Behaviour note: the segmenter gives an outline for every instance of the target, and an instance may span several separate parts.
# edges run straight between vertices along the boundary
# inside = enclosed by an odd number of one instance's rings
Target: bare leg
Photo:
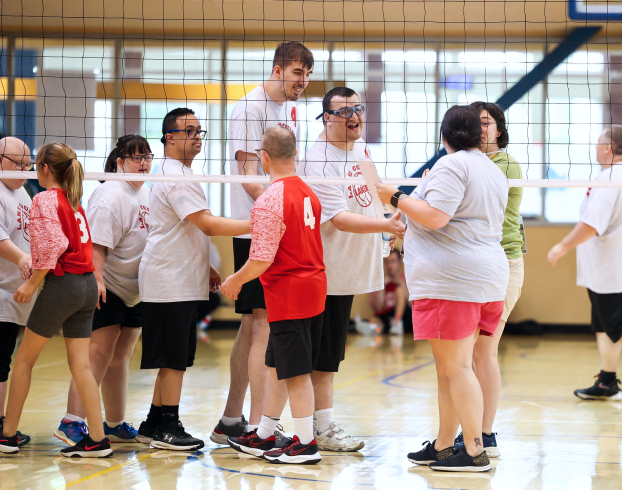
[[[279,381],[277,377],[276,368],[267,368],[266,397],[264,405],[264,411],[263,415],[274,418],[280,418],[288,398],[287,382],[284,380]]]
[[[4,411],[5,403],[6,399],[7,389],[8,382],[6,381],[0,383],[0,416],[4,416],[5,412]]]
[[[439,433],[435,445],[437,451],[453,446],[459,424],[459,420],[451,397],[449,378],[437,359],[436,364],[438,383],[438,393],[439,415],[440,422],[439,427]]]
[[[244,401],[249,382],[249,356],[251,345],[253,322],[253,315],[242,315],[241,324],[232,349],[230,359],[230,373],[231,378],[229,392],[224,412],[224,416],[231,417],[242,417]]]
[[[622,349],[622,339],[614,344],[605,332],[597,332],[596,334],[601,366],[601,370],[608,372],[617,372],[617,367]]]
[[[162,375],[162,371],[161,369],[158,373],[155,384],[154,388],[154,392],[152,400],[152,404],[156,406],[161,407],[162,405],[162,394],[161,385]]]
[[[254,309],[253,314],[252,337],[248,361],[248,365],[251,393],[251,411],[249,419],[249,425],[257,425],[260,423],[263,410],[266,391],[267,368],[265,364],[265,357],[269,335],[269,326],[267,320],[267,313],[265,309]]]
[[[161,399],[161,405],[170,406],[175,406],[179,405],[180,401],[183,382],[183,379],[185,372],[161,367],[159,375]],[[154,400],[155,398],[155,392],[154,394]]]
[[[305,418],[313,415],[314,405],[314,393],[310,375],[304,375],[291,378],[286,380],[287,384],[287,388],[289,393],[290,405],[293,418]]]
[[[314,395],[315,407],[316,411],[334,407],[333,406],[333,385],[335,372],[313,371],[310,378],[312,382]]]
[[[117,422],[125,420],[125,412],[127,400],[128,381],[129,373],[129,362],[135,346],[141,332],[141,328],[123,328],[114,348],[114,354],[101,384],[101,389],[103,401],[105,409],[106,419],[110,422]]]
[[[5,420],[3,427],[3,435],[10,437],[15,435],[23,409],[30,387],[32,370],[39,356],[41,351],[49,339],[36,334],[26,327],[23,340],[17,352],[11,378],[11,382]]]
[[[491,434],[493,425],[496,414],[501,388],[501,375],[498,360],[498,347],[506,322],[500,321],[493,337],[480,335],[477,339],[474,348],[473,356],[475,367],[475,372],[482,390],[484,403],[483,422],[482,427],[484,433]]]

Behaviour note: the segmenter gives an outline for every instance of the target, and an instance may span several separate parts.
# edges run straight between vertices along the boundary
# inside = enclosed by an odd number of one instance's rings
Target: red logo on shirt
[[[148,224],[149,216],[149,207],[142,205],[140,205],[139,209],[139,213],[140,229],[147,229],[148,232],[149,230],[149,222]]]
[[[293,132],[292,128],[288,125],[285,123],[278,123],[279,126],[284,127],[288,129]]]
[[[588,188],[587,193],[588,198],[590,195],[590,191],[591,193],[592,188]]]
[[[367,148],[366,147],[364,151],[366,158],[371,159],[370,155]]]
[[[351,185],[347,187],[349,194],[348,199],[355,198],[360,206],[367,207],[371,205],[372,201],[372,197],[367,186],[368,185]],[[360,171],[360,167],[357,163],[353,163],[350,171],[348,171],[348,177],[357,177],[362,175],[362,172]],[[367,153],[367,150],[364,151]]]
[[[22,230],[24,239],[30,243],[30,237],[29,214],[29,208],[23,204],[19,203],[17,207],[17,219],[18,225],[17,229]]]
[[[296,107],[293,107],[291,113],[291,119],[294,123],[295,128],[296,126],[297,119],[296,116]]]

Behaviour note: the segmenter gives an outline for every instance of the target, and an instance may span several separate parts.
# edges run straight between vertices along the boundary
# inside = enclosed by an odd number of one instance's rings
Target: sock
[[[156,406],[152,404],[149,412],[147,416],[146,423],[149,427],[157,427],[161,423],[162,419],[162,406]]]
[[[493,436],[492,435],[492,432],[489,433],[483,432],[483,435],[485,435],[489,437]]]
[[[123,425],[124,420],[122,420],[119,422],[110,422],[106,420],[106,423],[109,428],[114,428],[120,426],[122,423]]]
[[[221,418],[221,420],[225,426],[233,426],[237,424],[242,421],[242,417],[228,417],[223,415]]]
[[[602,383],[606,385],[610,385],[612,383],[616,380],[616,372],[608,372],[601,370],[599,376]]]
[[[168,428],[171,423],[179,420],[179,405],[173,406],[166,406],[162,405],[162,419],[160,425],[162,427]]]
[[[313,416],[310,416],[302,418],[293,418],[293,422],[295,435],[300,439],[301,444],[308,444],[314,440],[313,431]],[[327,410],[331,410],[332,415],[332,408]]]
[[[258,427],[257,432],[258,437],[262,439],[266,439],[272,435],[273,435],[277,425],[280,420],[279,418],[274,418],[262,415],[261,421]]]
[[[315,416],[317,420],[317,429],[320,434],[330,428],[331,424],[334,422],[333,415],[333,408],[328,408],[326,409],[319,410],[315,412]]]
[[[64,417],[64,419],[75,422],[87,423],[85,419],[72,414],[66,413]]]
[[[248,424],[246,428],[247,433],[248,432],[252,432],[254,430],[259,428],[259,425],[254,425]]]

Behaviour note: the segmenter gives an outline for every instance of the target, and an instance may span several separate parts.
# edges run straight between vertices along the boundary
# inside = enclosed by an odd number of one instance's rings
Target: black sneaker
[[[90,434],[80,440],[76,445],[64,448],[60,452],[63,457],[71,457],[75,456],[79,457],[96,458],[110,457],[113,453],[110,444],[110,440],[106,438],[99,442],[96,442],[91,439]]]
[[[285,448],[268,451],[263,454],[264,459],[271,463],[282,464],[317,464],[322,458],[319,452],[316,440],[315,439],[308,444],[304,445],[300,443],[298,437],[294,434],[291,444]]]
[[[607,385],[601,382],[600,375],[595,376],[597,379],[595,383],[592,387],[584,389],[579,389],[574,391],[574,394],[578,397],[585,400],[622,400],[622,393],[618,385],[620,384],[620,380],[618,379]]]
[[[152,448],[165,449],[179,451],[195,451],[204,447],[204,441],[199,439],[195,438],[185,431],[181,421],[177,420],[170,423],[169,427],[163,430],[161,425],[154,430],[151,445]]]
[[[434,446],[436,439],[432,442],[428,441],[423,442],[424,449],[413,453],[409,453],[407,457],[410,462],[419,465],[428,465],[431,463],[440,461],[453,455],[455,451],[453,447],[450,447],[437,451]]]
[[[10,437],[3,436],[0,430],[0,453],[11,454],[15,454],[19,452],[19,440],[17,435]]]
[[[431,469],[438,471],[461,472],[482,472],[489,471],[492,467],[489,459],[485,451],[476,457],[472,457],[465,451],[456,451],[453,455],[439,461],[428,464]]]
[[[500,458],[500,451],[497,445],[496,437],[496,433],[492,433],[488,435],[484,433],[482,435],[482,440],[484,448],[489,458]],[[454,448],[460,451],[464,450],[464,446],[463,433],[461,432],[456,438],[454,442]]]
[[[16,434],[18,438],[18,447],[21,447],[29,443],[31,439],[29,435],[23,434],[19,431],[17,431]],[[2,435],[3,425],[5,418],[5,416],[0,416],[0,436]]]
[[[230,437],[228,441],[229,445],[236,450],[257,457],[262,457],[265,452],[274,450],[276,447],[276,438],[274,434],[265,439],[258,438],[256,429],[252,431],[243,433],[240,437]]]
[[[275,430],[274,435],[276,439],[276,444],[275,449],[283,449],[288,446],[293,442],[293,439],[285,434],[283,427],[279,424]]]
[[[147,424],[147,421],[143,421],[140,425],[136,438],[136,440],[144,444],[150,445],[153,439],[154,432],[156,427]]]
[[[232,426],[227,426],[220,420],[210,436],[210,440],[214,443],[224,445],[228,445],[228,439],[231,437],[239,437],[246,432],[246,427],[248,422],[242,414],[242,420],[238,423]]]

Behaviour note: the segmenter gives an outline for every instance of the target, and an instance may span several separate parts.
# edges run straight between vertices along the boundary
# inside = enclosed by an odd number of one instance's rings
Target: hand
[[[14,296],[14,300],[18,303],[29,303],[33,295],[37,288],[37,287],[32,285],[31,281],[27,281],[19,287]]]
[[[231,299],[237,300],[240,291],[243,284],[238,284],[235,274],[228,277],[222,285],[221,288],[221,292],[227,297]]]
[[[566,247],[561,243],[556,244],[548,253],[548,260],[551,264],[554,267],[559,259],[566,255],[568,251]]]
[[[18,264],[19,269],[23,280],[27,281],[31,277],[32,261],[30,254],[25,254],[19,259]]]
[[[400,220],[402,213],[398,210],[391,218],[387,219],[387,226],[385,230],[386,232],[391,234],[392,238],[398,238],[403,239],[405,230],[405,225]]]
[[[385,184],[375,183],[376,187],[379,197],[382,202],[386,204],[390,204],[391,198],[399,189],[393,186]]]
[[[96,306],[100,311],[101,307],[100,302],[100,297],[102,303],[106,303],[106,289],[105,285],[103,281],[97,281],[98,295],[98,301]]]
[[[221,276],[218,270],[214,266],[210,264],[210,265],[209,288],[211,292],[216,292],[220,289],[222,281]]]
[[[395,236],[391,236],[390,243],[391,250],[395,249],[394,248],[394,246],[398,238]]]
[[[428,168],[429,169],[425,169],[422,175],[422,178],[424,178],[430,173],[430,169]]]

